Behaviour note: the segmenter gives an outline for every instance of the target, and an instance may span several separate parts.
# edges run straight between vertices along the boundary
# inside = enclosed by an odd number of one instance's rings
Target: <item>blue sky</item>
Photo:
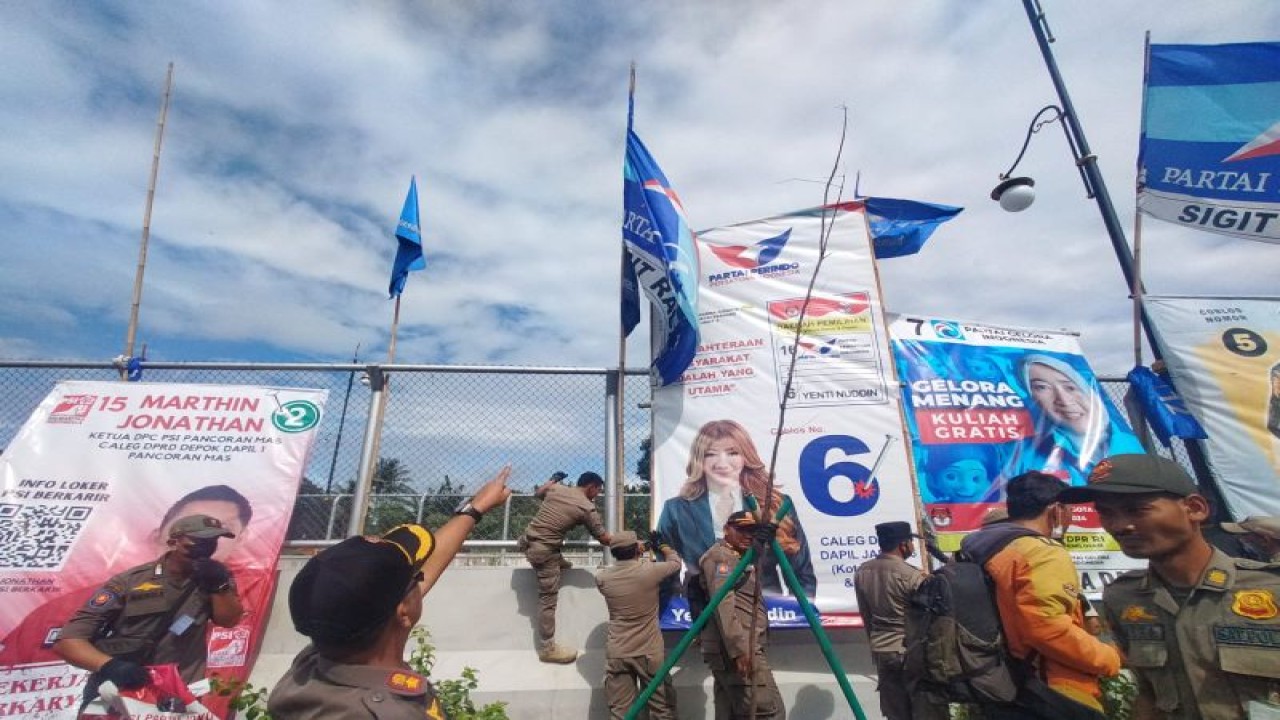
[[[385,357],[392,306],[384,294],[395,245],[391,235],[411,175],[418,176],[428,268],[408,280],[397,354],[402,362],[604,366],[616,363],[620,201],[628,64],[639,65],[636,127],[680,194],[695,227],[712,227],[817,205],[831,164],[839,137],[842,105],[849,107],[849,137],[841,169],[849,184],[860,169],[863,192],[966,206],[920,255],[881,264],[889,310],[1001,324],[1079,330],[1087,354],[1102,374],[1126,371],[1132,350],[1128,296],[1096,208],[1084,195],[1059,128],[1050,126],[1033,141],[1020,169],[1037,179],[1037,204],[1017,216],[1002,212],[986,195],[1016,154],[1033,113],[1056,99],[1019,2],[651,3],[348,2],[262,3],[245,0],[214,3],[0,3],[0,278],[0,358],[108,360],[123,349],[157,115],[167,62],[175,63],[175,81],[156,197],[139,336],[156,360],[347,361],[358,342],[365,358]],[[1045,0],[1059,63],[1124,225],[1131,229],[1144,30],[1157,42],[1231,42],[1280,38],[1280,6],[1266,1],[1122,0],[1099,4]],[[1280,247],[1188,232],[1148,220],[1143,230],[1148,291],[1168,294],[1275,294]],[[643,365],[646,343],[637,336],[628,362]]]

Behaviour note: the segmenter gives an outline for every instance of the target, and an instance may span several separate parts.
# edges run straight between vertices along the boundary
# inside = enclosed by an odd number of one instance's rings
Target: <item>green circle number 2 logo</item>
[[[296,400],[283,403],[272,416],[272,424],[279,430],[288,433],[294,433],[303,432],[312,428],[320,421],[320,411],[317,405],[309,401],[303,400]]]

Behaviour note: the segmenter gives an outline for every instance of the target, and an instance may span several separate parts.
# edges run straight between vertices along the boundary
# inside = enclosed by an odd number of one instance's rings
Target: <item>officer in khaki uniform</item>
[[[609,611],[604,688],[612,720],[621,720],[660,668],[664,659],[664,646],[659,624],[659,587],[665,579],[678,573],[682,566],[682,560],[676,551],[656,537],[650,542],[656,542],[664,560],[652,563],[642,556],[643,548],[634,532],[623,531],[613,535],[609,546],[617,563],[596,572],[597,587],[604,597]],[[656,689],[647,704],[650,720],[676,720],[675,694],[668,676]]]
[[[535,496],[542,499],[542,504],[518,542],[518,548],[524,552],[537,577],[539,598],[538,621],[538,656],[542,662],[568,664],[577,658],[577,650],[559,645],[555,640],[557,603],[562,571],[572,566],[561,553],[565,535],[576,526],[583,525],[601,544],[608,545],[611,539],[604,526],[594,502],[604,489],[604,480],[597,473],[585,472],[580,475],[575,488],[559,484],[564,473],[557,473],[548,481],[535,490]]]
[[[205,629],[209,621],[224,627],[234,627],[244,613],[233,578],[224,564],[211,559],[220,537],[235,538],[215,517],[191,514],[172,523],[167,543],[170,549],[159,559],[130,569],[109,579],[62,628],[52,650],[72,665],[93,671],[85,684],[84,703],[97,697],[99,684],[109,680],[122,689],[138,689],[150,682],[145,665],[175,663],[185,681],[191,683],[204,678],[207,656]]]
[[[757,594],[754,567],[750,567],[716,609],[714,619],[705,625],[700,637],[703,655],[713,675],[716,719],[749,720],[753,695],[756,712],[754,720],[784,720],[786,716],[784,704],[765,655],[768,625],[763,599]],[[750,546],[759,527],[754,516],[745,510],[730,515],[724,527],[724,537],[707,551],[700,560],[701,579],[710,599],[718,592]],[[749,651],[752,639],[750,633],[753,615],[755,619],[754,654]]]
[[[307,562],[289,588],[289,610],[296,630],[311,640],[276,684],[267,704],[270,715],[281,720],[308,720],[368,718],[383,720],[446,720],[447,714],[428,679],[412,670],[403,659],[410,632],[421,618],[424,598],[485,512],[504,503],[511,491],[505,486],[511,468],[506,467],[456,510],[453,518],[434,533],[419,525],[400,525],[382,536],[355,536],[322,551]]]
[[[886,720],[930,720],[947,717],[946,705],[933,705],[920,698],[913,699],[907,689],[903,675],[906,608],[911,595],[926,577],[922,570],[905,562],[916,553],[913,539],[918,537],[907,522],[895,521],[877,524],[875,528],[881,552],[878,556],[861,564],[855,573],[854,586],[859,612],[862,616],[877,672],[877,690],[880,700],[880,709]]]
[[[1104,589],[1104,615],[1138,682],[1136,718],[1166,718],[1170,720],[1238,720],[1276,717],[1280,712],[1280,564],[1232,558],[1210,545],[1201,534],[1201,526],[1209,517],[1209,504],[1180,465],[1156,456],[1133,454],[1108,457],[1094,467],[1087,486],[1068,489],[1060,498],[1065,502],[1094,502],[1104,528],[1114,537],[1127,556],[1150,559],[1149,569],[1126,572]]]

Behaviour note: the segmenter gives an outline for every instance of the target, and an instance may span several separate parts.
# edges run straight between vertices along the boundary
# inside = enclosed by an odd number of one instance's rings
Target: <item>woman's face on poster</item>
[[[1071,378],[1059,371],[1039,363],[1034,363],[1029,367],[1028,378],[1032,399],[1053,422],[1069,429],[1080,436],[1088,431],[1090,423],[1090,398],[1089,391],[1078,386]]]
[[[744,459],[736,442],[728,438],[712,441],[702,459],[702,467],[704,475],[710,485],[721,487],[729,487],[736,486],[740,481],[740,476],[744,466]]]

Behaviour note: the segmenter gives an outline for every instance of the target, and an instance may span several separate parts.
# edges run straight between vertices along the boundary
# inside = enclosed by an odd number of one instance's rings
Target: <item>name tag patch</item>
[[[1216,625],[1213,630],[1215,641],[1219,644],[1280,649],[1280,628],[1266,627],[1255,627]]]
[[[1137,641],[1144,641],[1163,642],[1165,639],[1165,628],[1162,624],[1150,623],[1136,623],[1134,624],[1124,624],[1124,631],[1130,640]]]

